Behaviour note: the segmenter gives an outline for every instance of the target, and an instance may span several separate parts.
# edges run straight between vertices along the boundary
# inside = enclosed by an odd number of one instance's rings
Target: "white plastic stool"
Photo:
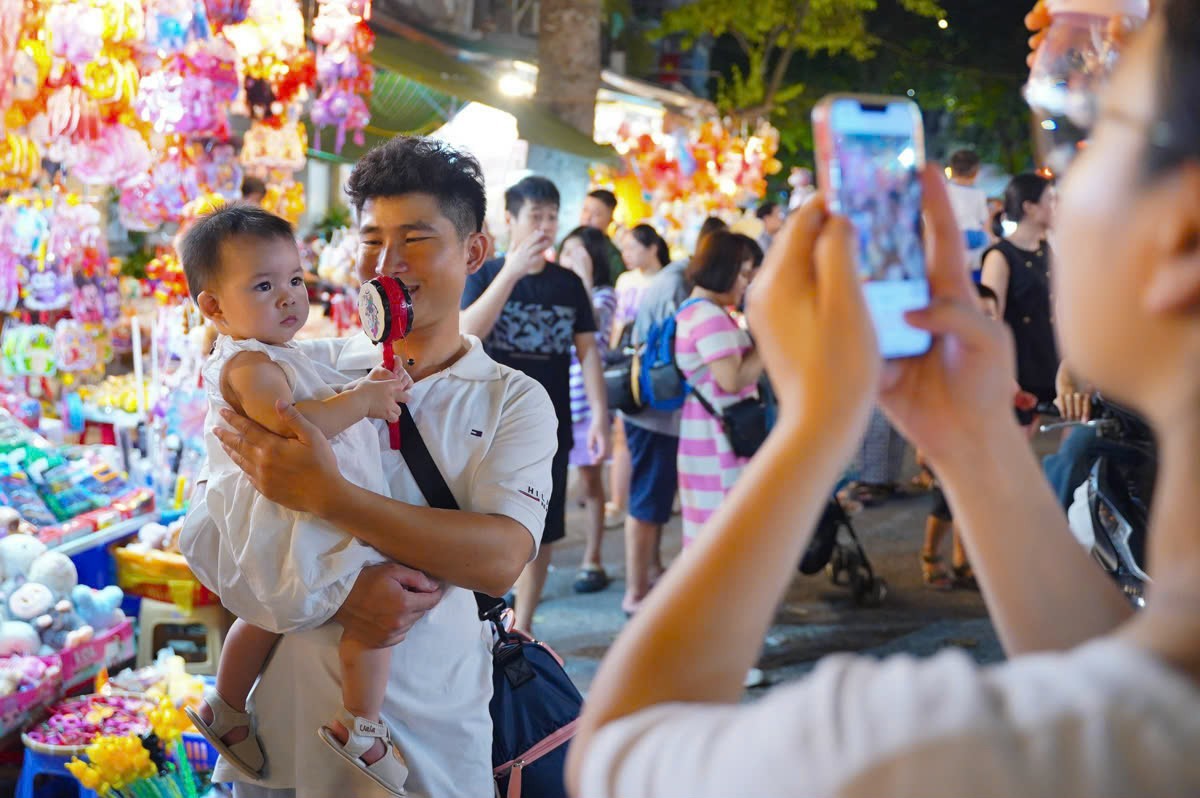
[[[212,675],[216,673],[224,638],[234,617],[220,605],[195,607],[188,613],[174,604],[142,598],[139,616],[139,636],[137,666],[141,667],[151,664],[159,650],[169,647],[185,660],[185,669],[190,673],[200,675]]]

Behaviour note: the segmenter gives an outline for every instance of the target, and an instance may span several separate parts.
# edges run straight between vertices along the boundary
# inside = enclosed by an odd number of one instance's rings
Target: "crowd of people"
[[[764,205],[758,240],[708,219],[688,257],[673,261],[660,234],[644,224],[609,238],[617,198],[602,189],[587,196],[579,225],[560,238],[560,192],[546,177],[527,176],[504,194],[509,244],[493,258],[480,167],[473,157],[427,138],[398,137],[364,155],[348,182],[362,238],[357,277],[398,276],[411,290],[414,314],[401,368],[383,370],[379,348],[365,337],[294,343],[309,307],[291,229],[266,213],[235,205],[199,221],[180,245],[191,292],[220,335],[207,371],[209,460],[180,541],[193,570],[241,620],[196,722],[222,750],[216,780],[235,782],[238,798],[353,795],[493,795],[489,713],[493,667],[472,594],[515,594],[516,628],[532,633],[554,543],[565,536],[570,468],[578,472],[586,545],[574,589],[594,593],[609,586],[601,546],[608,516],[625,514],[625,628],[597,673],[571,747],[565,783],[575,796],[772,795],[1187,795],[1200,785],[1192,751],[1200,744],[1200,546],[1190,514],[1197,468],[1195,313],[1200,299],[1200,186],[1194,108],[1200,97],[1200,8],[1191,0],[1167,0],[1126,53],[1091,143],[1058,189],[1039,175],[1017,175],[1004,193],[1005,235],[994,237],[973,184],[979,160],[966,152],[951,157],[951,183],[933,166],[921,173],[931,305],[906,319],[936,337],[928,355],[883,365],[857,272],[862,231],[815,196],[790,212]],[[846,497],[872,504],[895,497],[907,442],[916,447],[938,491],[920,558],[930,587],[981,587],[1010,661],[986,670],[955,650],[928,659],[835,657],[752,706],[738,703],[775,609],[848,462],[859,459]],[[1154,581],[1138,615],[1073,538],[1028,442],[1038,403],[1054,400],[1079,415],[1083,377],[1138,409],[1161,434],[1162,464],[1149,555]],[[672,320],[674,361],[688,390],[679,407],[613,413],[603,375],[606,362],[650,340]],[[431,506],[424,487],[390,446],[388,424],[404,419],[424,443],[459,507]],[[775,403],[772,431],[748,451],[729,414],[768,397]],[[661,540],[679,497],[685,552],[664,569]],[[949,570],[939,551],[948,535],[955,541]]]

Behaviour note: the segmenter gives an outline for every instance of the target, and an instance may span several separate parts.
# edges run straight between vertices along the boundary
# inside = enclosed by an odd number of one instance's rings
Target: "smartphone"
[[[903,318],[907,311],[924,308],[930,300],[922,235],[922,197],[920,174],[925,162],[923,126],[919,108],[907,98],[837,94],[824,97],[813,110],[818,179],[830,209],[849,218],[858,232],[860,278],[883,356],[889,359],[919,356],[930,350],[931,334],[908,325]]]

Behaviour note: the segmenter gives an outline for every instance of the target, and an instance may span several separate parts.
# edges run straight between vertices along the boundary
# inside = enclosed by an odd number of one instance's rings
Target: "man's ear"
[[[485,262],[491,245],[491,240],[487,233],[470,233],[467,242],[467,274],[473,274],[479,270]]]
[[[1143,296],[1144,307],[1151,313],[1178,315],[1200,314],[1200,165],[1187,164],[1180,168],[1178,174],[1166,181],[1153,203],[1162,210],[1157,214],[1152,256],[1155,261],[1150,273]]]
[[[220,306],[218,298],[213,294],[207,291],[202,291],[196,298],[196,302],[202,314],[207,318],[215,322],[219,322],[223,321],[223,312]]]

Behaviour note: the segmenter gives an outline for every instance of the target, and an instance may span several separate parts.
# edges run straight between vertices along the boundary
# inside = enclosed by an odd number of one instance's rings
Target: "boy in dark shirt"
[[[512,237],[507,255],[489,262],[468,278],[462,299],[462,331],[480,337],[488,354],[499,363],[521,370],[541,383],[553,401],[558,421],[558,450],[552,466],[553,486],[541,548],[517,582],[517,628],[531,633],[534,612],[541,596],[551,556],[551,544],[564,537],[568,458],[573,442],[569,388],[570,353],[575,346],[583,373],[592,422],[588,435],[588,445],[598,463],[608,455],[609,420],[602,366],[596,344],[591,298],[578,275],[546,260],[545,253],[553,244],[558,231],[559,194],[552,181],[531,175],[506,191],[506,217]]]

